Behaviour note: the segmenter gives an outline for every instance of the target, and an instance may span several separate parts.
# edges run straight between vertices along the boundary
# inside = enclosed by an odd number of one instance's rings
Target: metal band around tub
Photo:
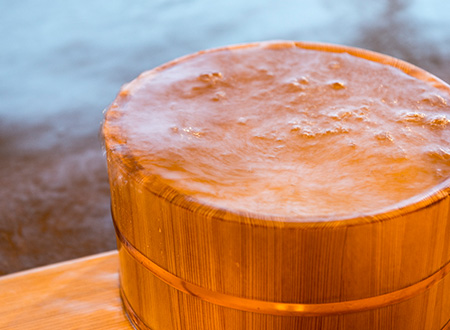
[[[117,236],[123,247],[134,259],[148,270],[159,279],[177,290],[213,304],[243,311],[284,316],[318,316],[344,314],[365,311],[379,308],[399,303],[412,298],[426,291],[441,280],[450,273],[450,261],[437,271],[425,279],[410,286],[388,293],[367,298],[329,303],[309,304],[274,302],[240,297],[218,292],[190,283],[167,271],[150,260],[132,245],[119,231],[114,221]]]

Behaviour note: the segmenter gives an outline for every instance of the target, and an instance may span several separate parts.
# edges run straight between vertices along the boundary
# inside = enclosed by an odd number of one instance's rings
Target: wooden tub
[[[414,199],[383,211],[355,217],[302,218],[270,216],[229,210],[204,204],[179,192],[164,181],[144,173],[145,164],[127,148],[127,137],[122,134],[120,127],[110,123],[121,114],[114,103],[107,112],[103,129],[106,145],[112,202],[112,210],[120,257],[120,281],[123,304],[130,319],[137,328],[158,330],[219,329],[357,329],[436,330],[448,328],[450,318],[450,216],[449,179]],[[353,48],[322,44],[296,43],[296,47],[333,52],[343,52],[399,68],[412,76],[444,89],[450,88],[431,75],[409,64],[380,54]],[[129,97],[124,90],[117,99]]]

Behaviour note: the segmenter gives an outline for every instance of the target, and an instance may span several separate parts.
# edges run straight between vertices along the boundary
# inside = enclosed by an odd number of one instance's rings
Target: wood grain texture
[[[117,250],[106,253],[18,273],[0,277],[0,329],[16,330],[51,329],[107,329],[128,330],[133,329],[123,311],[119,293],[118,269],[119,265]]]
[[[225,329],[239,329],[404,330],[439,330],[448,327],[450,316],[450,201],[448,180],[427,195],[395,209],[348,219],[302,219],[274,217],[220,209],[205,205],[179,193],[159,178],[142,175],[143,166],[130,149],[126,157],[117,156],[113,148],[127,148],[126,139],[116,127],[108,127],[108,113],[104,127],[112,201],[112,209],[117,232],[121,270],[121,292],[131,318],[139,328],[156,330]],[[442,88],[439,80],[416,67],[380,54],[336,46],[298,44],[305,47],[333,51],[343,51],[400,68],[407,73]],[[109,116],[117,116],[119,112],[111,112]]]
[[[379,296],[417,285],[442,269],[448,269],[450,249],[449,197],[422,209],[380,221],[374,219],[359,223],[319,223],[315,226],[298,224],[268,223],[266,227],[251,219],[224,220],[211,213],[204,214],[180,207],[145,190],[140,182],[130,179],[121,187],[120,196],[115,195],[113,206],[118,231],[139,251],[158,266],[185,282],[219,293],[247,299],[282,303],[329,304]],[[122,292],[142,324],[140,328],[163,329],[418,329],[441,330],[450,318],[450,278],[448,270],[431,285],[405,299],[377,308],[358,306],[352,311],[311,316],[300,313],[296,316],[248,312],[211,303],[197,295],[183,292],[164,282],[145,266],[145,261],[136,258],[119,242]],[[136,217],[131,222],[130,213]]]

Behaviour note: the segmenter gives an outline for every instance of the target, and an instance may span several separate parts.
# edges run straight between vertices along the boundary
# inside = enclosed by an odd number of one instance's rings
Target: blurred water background
[[[418,65],[450,83],[450,0],[388,0],[370,1],[348,0],[288,0],[284,1],[264,0],[229,1],[189,0],[68,0],[62,1],[40,0],[0,1],[0,275],[42,265],[108,250],[116,247],[109,206],[109,190],[104,156],[99,136],[103,110],[113,100],[121,85],[131,80],[141,72],[180,56],[200,50],[230,44],[273,39],[319,41],[361,47],[392,55]]]

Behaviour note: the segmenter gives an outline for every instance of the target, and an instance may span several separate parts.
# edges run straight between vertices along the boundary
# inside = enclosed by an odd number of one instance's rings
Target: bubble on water
[[[216,88],[219,86],[219,82],[221,82],[223,78],[222,73],[218,72],[208,73],[200,74],[197,78],[198,81],[202,82],[201,85],[196,85],[191,88],[190,92],[186,96],[187,98],[191,98],[205,93],[210,94],[212,88]],[[212,99],[217,102],[221,97],[216,95]]]
[[[425,103],[434,106],[445,106],[448,104],[448,100],[441,95],[434,93],[426,93],[423,98],[418,102],[421,103]]]
[[[289,82],[283,85],[285,86],[287,92],[301,92],[305,90],[304,84],[301,84],[298,80],[294,80]]]
[[[301,127],[300,125],[292,125],[290,130],[291,132],[298,131],[302,128]]]
[[[348,133],[350,132],[350,129],[348,127],[340,126],[333,126],[333,127],[322,130],[320,133],[323,135],[337,134]]]
[[[239,123],[237,124],[245,125],[247,123],[248,119],[249,118],[243,117],[239,117],[237,121]]]
[[[313,138],[318,134],[315,132],[313,132],[313,130],[309,128],[301,128],[299,134],[300,136],[308,138]]]
[[[449,124],[450,120],[445,115],[441,115],[432,118],[429,123],[432,126],[438,128],[443,128]]]
[[[351,111],[344,111],[346,110],[342,111],[339,113],[339,117],[342,118],[352,117],[355,114]]]
[[[345,84],[343,82],[339,81],[331,81],[333,82],[329,82],[328,84],[332,89],[337,90],[341,90],[346,88]]]
[[[400,114],[400,121],[407,122],[413,122],[420,123],[424,121],[426,117],[425,113],[417,112],[405,111]]]
[[[361,107],[348,109],[341,109],[329,112],[328,115],[331,119],[339,121],[344,120],[354,119],[360,121],[364,120],[369,121],[368,116],[369,111],[368,107],[364,106]]]
[[[352,111],[346,110],[338,110],[340,111],[332,112],[328,115],[333,119],[336,120],[340,120],[352,117],[354,115]]]
[[[313,137],[317,135],[317,131],[315,131],[311,122],[294,119],[293,119],[288,122],[288,123],[290,127],[290,132],[294,133],[299,136],[308,137]]]
[[[184,127],[182,130],[183,135],[189,138],[193,137],[195,138],[199,138],[203,136],[205,134],[199,129],[194,127],[190,127],[190,126],[188,127]]]
[[[403,147],[399,146],[389,154],[388,155],[392,160],[397,161],[404,161],[409,159],[406,151]]]
[[[340,134],[345,134],[350,132],[350,128],[340,125],[333,125],[326,127],[320,126],[310,121],[305,121],[293,119],[287,123],[290,125],[290,132],[295,133],[297,136],[310,138],[315,137]]]
[[[357,146],[357,145],[354,140],[348,140],[347,143],[348,146],[352,148],[356,148]]]
[[[275,77],[275,75],[272,71],[268,71],[270,70],[264,68],[260,68],[258,71],[258,76],[261,78],[270,79],[274,77]]]
[[[216,102],[222,100],[220,99],[224,99],[226,97],[226,93],[222,91],[218,91],[220,92],[215,93],[213,97],[212,96],[212,100]]]
[[[359,120],[371,121],[370,120],[368,116],[370,112],[370,108],[366,106],[361,106],[353,111],[355,115],[355,117]]]
[[[299,119],[295,119],[295,118],[288,121],[288,126],[290,127],[290,131],[293,132],[297,132],[301,130],[303,128],[311,126],[312,123],[308,121],[306,121]]]
[[[394,140],[394,139],[391,133],[387,131],[383,131],[385,132],[379,132],[375,134],[376,139],[380,141],[393,142]]]
[[[196,78],[201,81],[208,83],[212,85],[215,85],[215,83],[223,78],[223,76],[221,72],[214,72],[210,73],[201,74]]]
[[[333,61],[329,63],[328,66],[331,69],[336,70],[340,68],[341,68],[341,64],[337,61]]]
[[[298,78],[297,77],[296,81],[301,84],[303,85],[307,85],[309,84],[309,80],[306,76],[302,76]]]

